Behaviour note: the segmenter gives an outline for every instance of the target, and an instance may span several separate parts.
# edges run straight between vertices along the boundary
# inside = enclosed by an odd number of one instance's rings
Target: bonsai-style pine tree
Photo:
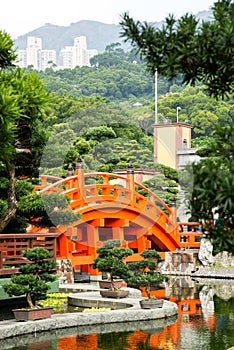
[[[58,225],[65,225],[76,221],[80,219],[81,215],[79,214],[75,214],[69,205],[70,201],[69,197],[61,193],[44,193],[40,194],[36,192],[32,192],[31,194],[21,197],[18,205],[18,209],[19,213],[27,219],[29,223],[35,226],[40,227],[55,227]]]
[[[11,276],[11,281],[3,286],[4,291],[10,296],[21,296],[25,294],[27,299],[28,306],[31,308],[37,308],[36,301],[45,299],[49,286],[46,282],[51,282],[56,279],[56,275],[50,273],[57,265],[55,260],[51,260],[51,253],[47,249],[40,247],[36,247],[34,248],[30,248],[23,252],[24,257],[29,260],[29,263],[20,266],[19,270],[20,274],[16,274]]]
[[[125,264],[124,259],[125,258],[133,254],[133,250],[129,248],[124,248],[119,246],[121,242],[118,240],[110,240],[105,242],[103,246],[97,249],[98,257],[94,261],[92,265],[93,268],[105,273],[108,275],[108,279],[111,281],[111,285],[110,289],[114,290],[118,289],[114,285],[114,277],[119,277],[124,279],[127,278],[128,272],[128,265]]]
[[[145,287],[145,289],[148,299],[152,299],[151,294],[151,289],[152,285],[158,284],[164,281],[168,280],[168,277],[156,271],[157,266],[158,264],[158,260],[161,259],[160,255],[155,250],[149,249],[151,250],[144,250],[140,255],[144,259],[139,261],[128,264],[128,275],[126,279],[128,286],[135,288]]]

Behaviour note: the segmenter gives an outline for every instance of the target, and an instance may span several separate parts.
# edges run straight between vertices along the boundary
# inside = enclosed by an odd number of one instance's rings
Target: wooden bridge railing
[[[49,175],[41,175],[41,185],[37,189],[40,193],[61,192],[71,198],[70,207],[77,212],[83,208],[106,204],[111,206],[113,204],[125,208],[129,208],[144,215],[150,219],[155,221],[170,237],[174,241],[178,247],[185,248],[199,248],[202,234],[198,229],[199,223],[177,222],[176,206],[169,207],[163,200],[150,190],[134,179],[134,172],[127,172],[126,176],[110,173],[99,172],[91,173],[85,173],[83,168],[76,170],[75,175],[64,178],[60,178]]]
[[[199,248],[200,246],[200,241],[202,237],[203,233],[201,231],[199,227],[201,225],[197,222],[179,222],[178,225],[178,235],[181,249],[182,248],[190,248],[188,247]]]
[[[49,175],[40,175],[42,184],[36,188],[42,193],[57,192],[62,192],[70,197],[71,201],[76,199],[80,201],[80,206],[86,204],[91,200],[93,201],[97,198],[103,198],[103,200],[108,200],[108,195],[110,200],[114,201],[116,198],[123,199],[123,202],[129,201],[130,198],[134,207],[136,200],[144,199],[145,202],[152,203],[160,210],[167,212],[167,216],[171,216],[171,208],[167,206],[161,198],[140,183],[135,181],[134,180],[134,176],[128,177],[111,173],[104,173],[100,172],[92,173],[82,173],[66,178],[60,178]],[[144,190],[145,195],[141,195],[137,194],[136,189]]]
[[[24,258],[22,254],[26,249],[31,248],[38,247],[42,247],[52,252],[52,259],[56,259],[56,239],[58,235],[55,233],[34,233],[12,234],[0,234],[0,275],[7,275],[18,272],[18,266],[21,264],[29,262]]]

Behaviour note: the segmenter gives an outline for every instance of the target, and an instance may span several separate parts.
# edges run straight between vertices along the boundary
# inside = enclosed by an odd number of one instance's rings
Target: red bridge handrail
[[[130,189],[130,179],[122,175],[112,173],[100,172],[94,172],[90,173],[84,173],[84,184],[80,184],[84,186],[84,188],[80,188],[79,175],[75,175],[70,177],[64,178],[59,178],[54,176],[48,175],[40,175],[44,182],[44,187],[46,184],[46,179],[57,181],[52,184],[42,188],[40,191],[41,194],[52,191],[63,192],[63,189],[57,187],[64,184],[68,185],[68,189],[64,191],[67,195],[68,193],[75,188],[79,188],[85,194],[83,195],[87,200],[85,191],[90,190],[96,185],[96,189],[101,189],[101,187],[108,186],[114,188],[113,186],[118,186],[124,190]],[[158,207],[155,202],[159,203],[168,213],[170,215],[165,214],[169,217],[172,213],[171,208],[167,206],[165,202],[158,196],[146,187],[138,182],[134,181],[133,185],[144,190],[149,196],[149,198],[134,191],[136,195],[140,198],[144,198],[150,203],[154,202],[155,206]],[[97,182],[94,184],[85,184],[85,179],[92,178],[100,178],[101,176],[104,180],[103,184]],[[116,179],[121,180],[125,182],[125,187],[123,187],[119,184],[111,185],[110,181]]]
[[[70,177],[62,178],[49,175],[41,175],[43,185],[40,191],[41,194],[51,192],[60,192],[66,195],[71,199],[70,206],[77,212],[85,210],[89,207],[98,208],[98,206],[105,206],[105,203],[111,202],[118,206],[128,207],[139,212],[160,223],[172,238],[176,240],[181,247],[186,247],[191,245],[195,247],[199,246],[199,238],[202,234],[196,230],[187,231],[186,227],[196,227],[200,223],[190,222],[176,222],[176,218],[172,209],[158,196],[142,184],[134,180],[134,175],[123,175],[111,173],[101,172],[84,173],[83,169],[77,171],[77,174]],[[144,190],[144,195],[138,192],[139,189]]]

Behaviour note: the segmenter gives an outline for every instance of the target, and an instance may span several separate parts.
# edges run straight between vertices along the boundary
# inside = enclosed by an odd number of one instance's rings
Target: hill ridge
[[[102,53],[108,44],[119,42],[122,44],[123,48],[129,48],[129,45],[124,44],[122,38],[120,38],[120,24],[110,24],[92,20],[80,20],[80,21],[71,23],[67,26],[58,25],[47,22],[42,26],[16,38],[14,41],[14,49],[26,49],[28,36],[35,36],[42,39],[42,48],[56,50],[57,54],[66,46],[73,46],[75,37],[86,35],[88,49],[94,49],[98,50],[98,53]],[[210,11],[201,11],[195,16],[203,20],[210,19]],[[161,28],[163,21],[159,22],[152,22],[155,26]]]

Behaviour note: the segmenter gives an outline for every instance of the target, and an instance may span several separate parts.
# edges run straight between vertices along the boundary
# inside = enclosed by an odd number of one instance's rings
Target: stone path
[[[13,320],[0,321],[0,339],[11,338],[17,336],[29,334],[35,334],[47,331],[53,332],[53,331],[61,333],[60,330],[74,328],[79,329],[79,327],[109,324],[128,323],[135,323],[136,325],[140,322],[147,322],[149,329],[152,320],[157,320],[155,325],[156,327],[158,320],[160,324],[164,324],[164,321],[170,324],[170,317],[177,316],[178,308],[175,303],[164,300],[164,304],[162,308],[144,310],[140,308],[139,300],[142,299],[139,295],[139,291],[131,288],[127,288],[130,292],[129,297],[116,300],[116,303],[125,303],[129,306],[128,308],[97,312],[80,313],[54,314],[51,318],[40,320],[20,322]],[[102,298],[98,292],[99,288],[98,286],[90,284],[67,284],[65,285],[61,285],[61,291],[69,291],[73,293],[75,292],[78,294],[72,294],[72,297],[80,297],[89,299],[89,292],[91,297],[94,301],[99,299],[103,301],[110,302],[109,298]],[[2,349],[1,344],[0,347]]]
[[[192,277],[212,278],[221,279],[233,279],[234,281],[234,267],[232,268],[223,268],[205,267],[200,267],[196,272],[192,273]]]

